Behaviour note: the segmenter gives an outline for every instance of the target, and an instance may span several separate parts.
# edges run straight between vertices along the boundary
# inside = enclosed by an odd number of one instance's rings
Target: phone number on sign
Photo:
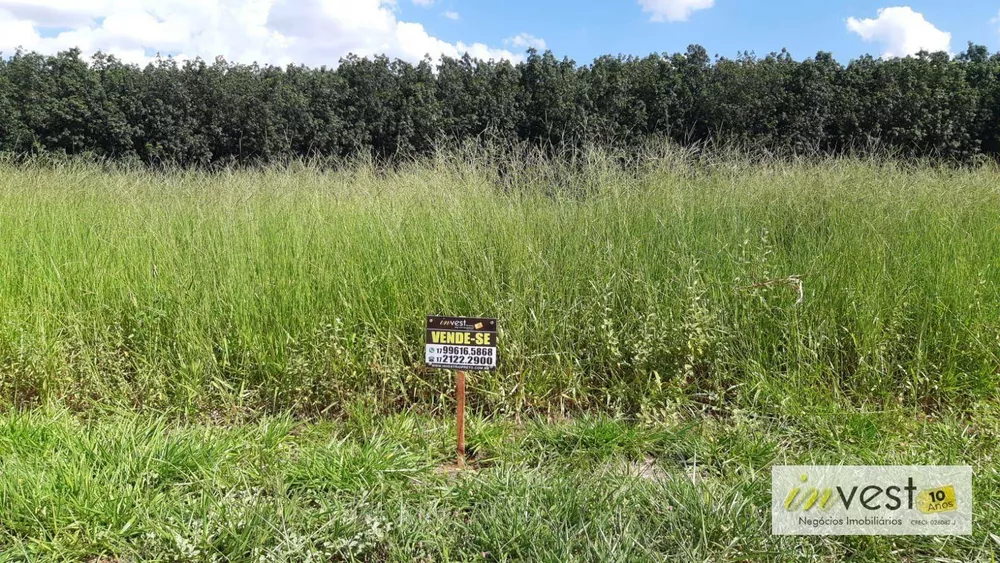
[[[485,356],[475,356],[445,355],[437,357],[437,363],[451,365],[467,365],[490,366],[494,366],[494,358]]]
[[[469,347],[444,346],[439,349],[440,353],[450,355],[457,355],[477,357],[493,357],[495,354],[495,349],[491,347],[485,347],[481,348]]]

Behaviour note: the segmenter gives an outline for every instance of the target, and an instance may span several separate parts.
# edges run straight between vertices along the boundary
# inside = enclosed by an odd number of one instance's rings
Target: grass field
[[[0,482],[0,543],[4,560],[204,560],[231,561],[424,560],[638,561],[647,560],[714,561],[854,560],[859,561],[993,561],[1000,547],[995,525],[1000,515],[1000,481],[994,461],[999,454],[1000,418],[995,411],[971,417],[921,420],[899,414],[844,414],[834,417],[704,419],[654,425],[634,425],[602,417],[585,417],[565,422],[531,420],[520,423],[474,419],[469,429],[475,469],[456,475],[442,469],[453,460],[453,429],[439,419],[405,415],[379,416],[361,411],[335,423],[304,423],[285,418],[267,418],[232,427],[177,423],[161,418],[122,413],[85,421],[59,410],[45,409],[0,419],[0,452],[4,477]],[[975,536],[946,538],[783,538],[770,535],[770,466],[775,463],[950,464],[971,463],[976,471]]]
[[[1000,171],[993,165],[962,169],[859,160],[752,164],[729,158],[708,163],[670,152],[623,167],[600,153],[575,166],[542,161],[498,168],[476,159],[443,157],[385,171],[362,162],[333,172],[309,166],[210,173],[113,170],[86,163],[0,165],[0,559],[366,560],[784,560],[788,559],[991,560],[1000,548],[996,463],[1000,425]],[[970,464],[976,469],[976,534],[970,538],[777,538],[770,536],[770,466],[799,463]],[[496,316],[501,320],[501,369],[470,378],[470,440],[476,471],[454,475],[442,469],[452,454],[452,375],[422,367],[423,316],[431,313]]]
[[[1000,357],[1000,175],[991,167],[960,171],[847,161],[801,164],[695,166],[678,158],[624,170],[600,159],[575,171],[539,164],[508,177],[502,193],[489,168],[443,159],[384,174],[363,164],[338,173],[310,169],[204,174],[109,173],[87,166],[4,168],[0,173],[0,334],[1,401],[10,405],[58,400],[80,410],[100,405],[200,413],[237,409],[265,413],[335,414],[345,401],[365,399],[389,412],[418,407],[431,412],[447,400],[449,376],[422,369],[422,318],[430,313],[498,316],[502,323],[502,370],[474,379],[474,409],[484,414],[568,413],[586,410],[657,417],[657,409],[795,414],[840,406],[859,409],[911,408],[929,412],[995,401]],[[788,276],[804,276],[802,302],[792,284],[747,287]]]

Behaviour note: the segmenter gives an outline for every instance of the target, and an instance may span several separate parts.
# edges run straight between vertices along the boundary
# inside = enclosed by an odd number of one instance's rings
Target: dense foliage
[[[346,58],[335,68],[279,67],[162,59],[141,69],[100,53],[87,62],[74,50],[51,56],[22,52],[0,58],[0,152],[22,155],[43,152],[95,155],[115,159],[186,164],[275,162],[302,156],[348,156],[370,152],[378,158],[426,153],[438,146],[468,142],[526,143],[551,149],[573,148],[588,144],[634,147],[656,137],[685,144],[723,142],[770,152],[836,154],[878,147],[905,156],[926,156],[963,159],[1000,152],[1000,55],[972,45],[954,59],[944,52],[887,60],[864,57],[843,65],[826,52],[798,62],[785,52],[761,58],[750,55],[712,60],[703,47],[691,46],[685,53],[644,57],[604,56],[585,66],[533,51],[519,64],[447,58],[415,64],[384,58]]]

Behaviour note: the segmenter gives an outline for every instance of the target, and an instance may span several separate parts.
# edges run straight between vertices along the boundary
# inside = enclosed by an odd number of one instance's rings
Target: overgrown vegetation
[[[586,66],[531,51],[523,64],[444,59],[439,64],[347,58],[334,70],[162,61],[141,69],[101,55],[86,63],[77,52],[0,58],[0,560],[326,561],[331,560],[878,560],[993,561],[997,553],[1000,313],[1000,58],[972,44],[965,53],[839,63],[825,52],[799,63],[786,53],[711,60],[700,46],[676,55],[601,58]],[[770,466],[788,464],[971,464],[975,472],[975,536],[947,538],[783,538],[769,535]],[[495,316],[501,321],[501,369],[471,376],[469,445],[473,472],[448,472],[453,450],[451,375],[423,367],[423,321],[429,313]]]
[[[351,402],[365,401],[381,412],[451,410],[449,375],[422,367],[422,327],[426,313],[496,315],[502,322],[502,368],[472,378],[472,411],[485,415],[574,414],[599,411],[655,421],[685,413],[784,415],[849,410],[913,409],[923,413],[968,412],[996,401],[1000,342],[1000,194],[994,165],[958,169],[849,159],[745,165],[733,158],[711,162],[666,149],[625,166],[607,153],[590,153],[585,161],[507,162],[503,177],[490,159],[441,156],[388,170],[360,162],[331,172],[305,166],[219,173],[112,170],[84,164],[4,165],[0,177],[0,399],[5,406],[57,402],[82,412],[108,403],[132,409],[198,414],[271,413],[336,416]]]
[[[712,58],[702,47],[692,46],[684,53],[629,57],[601,57],[587,65],[530,50],[522,63],[445,59],[412,64],[397,60],[349,57],[334,68],[264,67],[195,60],[181,64],[165,59],[141,69],[100,54],[87,63],[76,50],[52,56],[20,52],[0,58],[0,151],[20,156],[40,153],[93,154],[105,158],[155,164],[284,163],[297,157],[347,157],[361,154],[384,158],[430,154],[435,147],[487,142],[505,147],[525,144],[558,152],[587,146],[638,147],[653,139],[691,145],[735,143],[765,153],[811,155],[865,152],[874,147],[901,156],[966,160],[1000,154],[1000,54],[990,54],[985,47],[972,45],[955,59],[943,52],[887,61],[864,57],[842,65],[826,52],[798,62],[785,52],[762,57]]]

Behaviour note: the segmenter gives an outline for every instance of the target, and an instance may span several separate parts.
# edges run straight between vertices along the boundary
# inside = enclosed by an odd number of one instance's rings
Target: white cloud
[[[413,0],[413,3],[419,6],[425,7],[429,7],[433,5],[435,0]]]
[[[547,45],[544,39],[532,35],[527,33],[521,33],[515,36],[505,39],[503,44],[510,46],[524,50],[524,49],[533,48],[541,51],[545,50]]]
[[[0,9],[0,52],[10,52],[19,45],[32,45],[38,42],[40,38],[30,21],[17,19],[6,10]]]
[[[232,61],[279,64],[298,63],[335,66],[340,58],[350,53],[366,56],[384,54],[416,62],[428,54],[435,59],[443,55],[457,57],[466,52],[476,58],[521,60],[521,55],[480,43],[447,42],[429,34],[422,24],[398,20],[395,0],[0,0],[0,51],[10,55],[18,46],[48,54],[78,46],[87,55],[100,50],[130,62],[145,63],[158,53],[182,59],[201,57],[209,61],[220,55]]]
[[[857,34],[865,41],[878,43],[883,46],[882,57],[898,57],[915,54],[922,50],[933,52],[950,50],[951,33],[942,31],[926,20],[922,13],[916,12],[907,6],[882,8],[878,10],[878,18],[857,19],[852,17],[847,20],[848,30]]]
[[[460,20],[460,15],[458,12],[452,11],[446,11],[442,13],[444,17],[453,21],[457,21]]]
[[[696,11],[712,8],[714,5],[714,0],[638,0],[644,11],[651,13],[651,21],[656,22],[660,22],[667,21],[672,22],[685,21]]]

